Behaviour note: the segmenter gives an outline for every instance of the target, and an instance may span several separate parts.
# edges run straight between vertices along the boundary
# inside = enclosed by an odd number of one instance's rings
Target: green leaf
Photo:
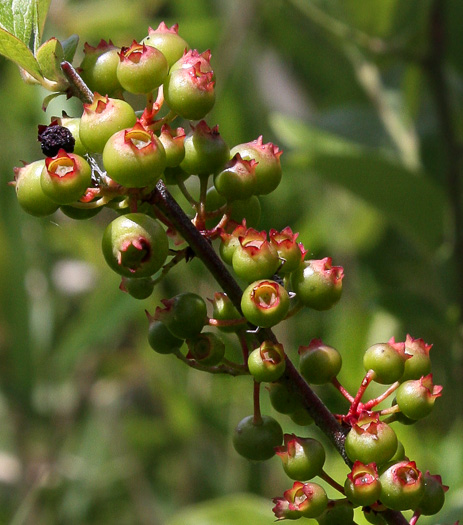
[[[435,250],[442,242],[444,223],[444,213],[446,202],[443,191],[430,180],[424,173],[411,171],[385,152],[378,149],[366,148],[337,136],[296,120],[289,119],[280,115],[273,115],[272,120],[273,129],[287,145],[293,150],[287,159],[293,169],[311,171],[334,183],[338,184],[364,199],[385,215],[398,230],[412,240],[421,248]]]
[[[12,0],[8,2],[2,1],[0,4],[0,26],[17,38],[27,46],[29,45],[33,31],[34,25],[36,18],[36,2],[32,2],[29,0]]]
[[[26,44],[9,32],[4,29],[0,29],[0,53],[10,60],[14,62],[28,73],[34,78],[40,82],[43,78],[38,63],[34,56]]]
[[[60,41],[55,38],[51,38],[41,45],[36,52],[36,58],[42,73],[44,77],[50,80],[58,82],[66,83],[66,80],[62,72],[60,64],[64,59],[64,52]]]
[[[49,9],[52,0],[36,0],[36,30],[38,37],[38,44],[40,43],[43,32],[46,19]]]
[[[64,53],[64,60],[71,62],[73,61],[76,50],[78,45],[79,39],[78,35],[74,34],[65,40],[61,41],[61,43]]]

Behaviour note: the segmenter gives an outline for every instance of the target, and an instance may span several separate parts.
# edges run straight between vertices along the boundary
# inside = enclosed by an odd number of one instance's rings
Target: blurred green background
[[[338,307],[326,313],[303,312],[277,330],[289,354],[297,360],[297,347],[318,336],[341,351],[344,363],[339,380],[354,393],[362,377],[361,355],[369,345],[410,334],[432,344],[434,382],[445,387],[432,415],[414,426],[395,428],[409,456],[424,470],[441,474],[450,491],[440,516],[420,519],[420,524],[452,523],[463,517],[462,362],[463,251],[461,221],[463,42],[461,38],[462,2],[421,0],[261,0],[141,0],[137,2],[97,0],[53,0],[44,35],[64,39],[76,32],[81,38],[75,65],[80,63],[84,41],[94,45],[102,38],[123,46],[145,37],[149,26],[179,23],[180,33],[199,52],[210,48],[217,77],[217,103],[207,122],[216,125],[230,146],[262,136],[283,148],[284,178],[277,192],[262,199],[261,229],[292,227],[314,258],[329,256],[345,270],[345,293]],[[25,524],[257,525],[274,523],[271,499],[291,486],[276,457],[264,464],[250,464],[234,452],[230,437],[236,422],[252,412],[252,386],[249,378],[218,377],[191,370],[171,356],[155,355],[147,344],[145,308],[153,313],[161,298],[189,289],[210,298],[217,288],[197,260],[174,270],[147,301],[137,301],[118,290],[119,278],[106,267],[99,249],[102,231],[111,216],[105,213],[89,221],[75,222],[59,214],[42,220],[29,217],[18,208],[12,186],[13,167],[41,157],[36,128],[64,109],[79,116],[80,104],[60,98],[52,102],[44,115],[40,107],[46,91],[23,84],[16,67],[1,57],[0,200],[0,523]],[[263,394],[263,411],[278,418],[286,432],[319,436],[317,429],[297,427],[289,418],[275,414]],[[329,472],[342,483],[348,470],[327,443]],[[347,409],[333,388],[321,387],[317,391],[335,412]]]

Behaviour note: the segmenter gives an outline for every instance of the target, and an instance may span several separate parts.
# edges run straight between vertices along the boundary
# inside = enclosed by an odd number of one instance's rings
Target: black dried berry
[[[68,153],[72,153],[75,145],[75,140],[68,128],[61,126],[57,123],[53,123],[48,126],[39,126],[38,140],[41,144],[42,153],[48,157],[52,157],[56,155],[60,149],[64,149]]]

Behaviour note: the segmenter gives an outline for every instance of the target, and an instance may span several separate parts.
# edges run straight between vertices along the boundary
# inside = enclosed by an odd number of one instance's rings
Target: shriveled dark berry
[[[39,126],[38,139],[41,144],[42,153],[48,157],[52,157],[56,155],[60,149],[64,149],[68,153],[74,152],[75,140],[68,128],[56,124],[52,124],[48,126]]]

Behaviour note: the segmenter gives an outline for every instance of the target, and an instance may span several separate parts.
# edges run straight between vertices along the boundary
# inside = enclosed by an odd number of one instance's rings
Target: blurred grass
[[[331,312],[306,312],[276,330],[293,358],[298,346],[317,336],[340,349],[345,362],[339,379],[353,392],[362,378],[361,355],[369,345],[394,336],[402,341],[407,333],[433,344],[434,381],[446,388],[431,417],[413,427],[398,428],[399,437],[420,467],[440,474],[451,489],[439,522],[452,523],[462,515],[461,418],[462,380],[460,322],[449,243],[449,211],[442,174],[443,166],[433,104],[420,76],[396,54],[378,56],[359,46],[371,70],[382,79],[373,101],[352,62],[348,46],[380,37],[409,51],[424,47],[429,2],[376,1],[368,12],[358,2],[244,1],[114,2],[53,0],[45,34],[65,38],[74,33],[95,46],[102,37],[122,46],[144,36],[149,25],[179,23],[181,35],[201,51],[211,47],[217,74],[218,103],[207,120],[210,125],[219,123],[221,133],[230,145],[255,139],[259,134],[283,147],[284,180],[277,192],[263,199],[262,229],[292,227],[313,257],[330,256],[346,269],[345,292],[340,305]],[[262,465],[248,464],[232,450],[230,435],[237,421],[252,412],[252,386],[247,378],[217,378],[187,369],[171,356],[155,355],[147,345],[145,307],[152,313],[161,299],[187,289],[211,298],[216,288],[197,260],[171,273],[149,300],[138,302],[118,291],[119,278],[106,268],[99,248],[101,231],[109,219],[107,213],[80,224],[60,215],[38,220],[19,211],[10,182],[13,167],[40,157],[36,128],[65,107],[70,114],[79,114],[79,103],[55,99],[44,116],[40,109],[43,91],[23,84],[15,67],[0,58],[1,97],[0,126],[0,245],[0,464],[0,523],[29,524],[188,524],[227,524],[236,510],[235,523],[272,523],[271,500],[292,485],[283,475],[277,457]],[[455,3],[449,7],[450,53],[448,59],[454,91],[462,92],[461,41],[455,23],[463,8]],[[414,180],[397,139],[384,121],[385,114],[401,123],[405,135],[417,139],[422,175]],[[345,411],[344,403],[326,386],[317,389],[334,411]],[[330,450],[329,471],[341,481],[347,470]],[[286,417],[280,416],[285,432],[305,433]],[[389,190],[388,173],[397,182],[387,196],[375,177],[379,168],[384,190]],[[461,128],[461,107],[456,101],[453,116]],[[349,144],[347,155],[339,155],[338,144]],[[436,523],[433,517],[419,519],[422,525]],[[385,105],[386,114],[378,112],[377,100]],[[272,412],[264,394],[263,411]],[[425,243],[426,250],[417,247],[416,239]]]

